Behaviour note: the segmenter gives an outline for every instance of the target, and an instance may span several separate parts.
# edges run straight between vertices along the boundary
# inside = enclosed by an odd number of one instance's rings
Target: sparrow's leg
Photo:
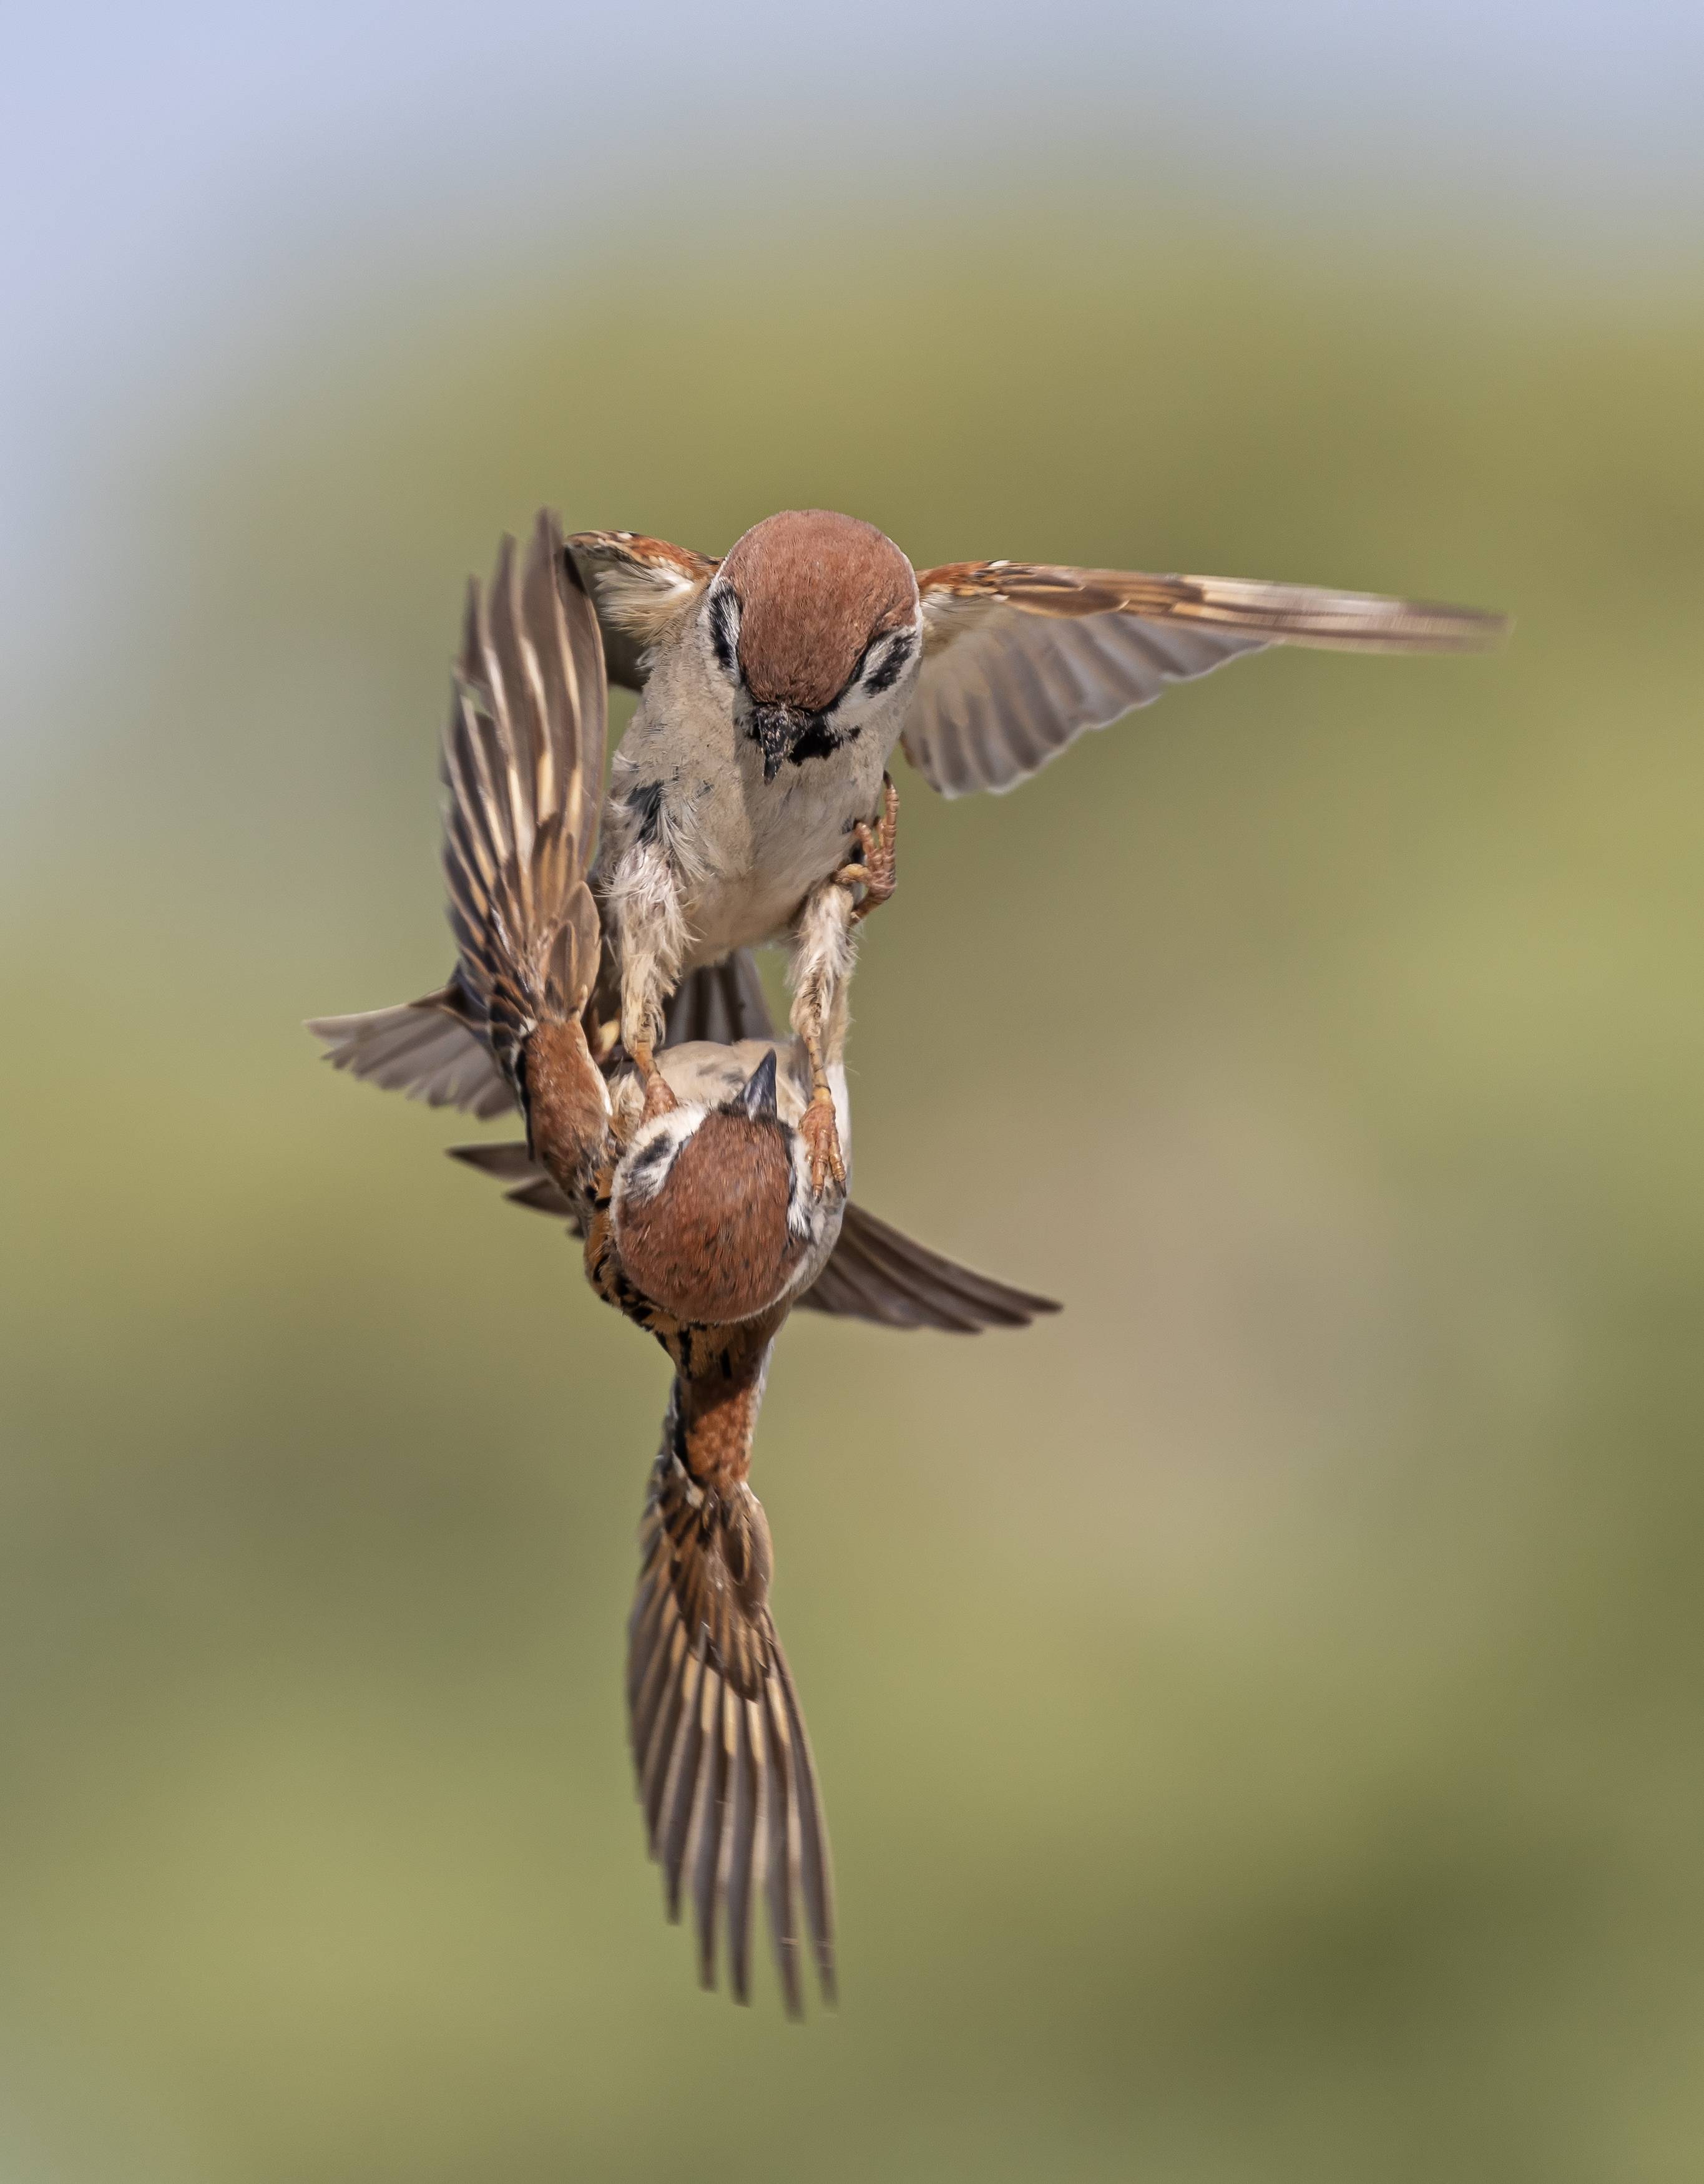
[[[856,926],[869,911],[891,898],[897,885],[897,791],[890,777],[884,776],[884,813],[874,827],[861,822],[854,830],[863,860],[842,866],[809,896],[795,927],[795,948],[790,978],[796,991],[791,1025],[805,1044],[814,1079],[813,1100],[799,1127],[811,1152],[813,1186],[820,1196],[830,1173],[842,1188],[846,1178],[826,1067],[843,1050],[847,1024],[846,991],[856,957]],[[853,891],[862,886],[863,899],[854,902]]]
[[[862,854],[862,861],[846,863],[834,874],[835,883],[846,888],[861,884],[865,892],[853,910],[853,919],[860,921],[875,908],[890,900],[897,888],[897,830],[899,799],[891,776],[883,775],[884,802],[883,815],[874,828],[860,821],[853,830]]]
[[[830,1176],[843,1189],[846,1173],[839,1140],[827,1065],[843,1048],[846,1022],[845,993],[856,956],[855,915],[851,892],[835,875],[812,891],[797,918],[790,977],[796,993],[791,1013],[791,1028],[804,1043],[812,1069],[813,1095],[798,1127],[810,1152],[813,1188],[820,1197]]]
[[[603,894],[603,908],[621,971],[621,1041],[648,1084],[655,1073],[654,1050],[662,1038],[664,1003],[678,982],[688,933],[673,867],[659,844],[637,841],[621,855],[612,870]]]

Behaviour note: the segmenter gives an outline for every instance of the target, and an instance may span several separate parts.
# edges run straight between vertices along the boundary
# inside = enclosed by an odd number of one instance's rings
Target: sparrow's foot
[[[679,1103],[655,1061],[653,1047],[649,1041],[637,1041],[630,1050],[635,1070],[645,1089],[644,1105],[639,1120],[642,1123],[675,1107]]]
[[[832,1095],[825,1086],[818,1088],[798,1126],[809,1155],[813,1190],[818,1197],[824,1195],[830,1175],[839,1187],[845,1188],[846,1171],[839,1141]]]
[[[874,908],[889,900],[897,889],[897,831],[898,801],[897,788],[890,776],[884,774],[884,806],[882,818],[874,828],[860,821],[854,829],[863,861],[843,866],[834,876],[839,883],[849,886],[861,884],[865,892],[852,911],[853,920],[861,920]]]

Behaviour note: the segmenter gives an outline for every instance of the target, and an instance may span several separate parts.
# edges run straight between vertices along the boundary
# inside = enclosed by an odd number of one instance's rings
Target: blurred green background
[[[1511,285],[1464,252],[1273,248],[1210,218],[1164,232],[1040,209],[898,235],[852,216],[706,255],[684,236],[446,296],[427,284],[277,348],[154,446],[125,551],[134,627],[118,645],[88,596],[53,662],[61,733],[14,817],[0,939],[5,1178],[0,2176],[215,2181],[863,2177],[1669,2181],[1704,2163],[1704,1622],[1697,1431],[1704,1201],[1698,1107],[1704,320],[1691,276],[1621,288],[1541,271]],[[815,1740],[837,1856],[844,2004],[790,2027],[767,1970],[752,2011],[701,1994],[642,1851],[620,1696],[635,1529],[668,1367],[586,1291],[573,1246],[440,1156],[472,1130],[323,1070],[299,1020],[409,997],[444,975],[433,763],[461,583],[539,505],[717,550],[778,505],[839,506],[881,524],[919,563],[985,554],[1281,577],[1466,599],[1517,616],[1506,655],[1461,663],[1269,655],[1167,696],[1007,799],[945,805],[902,771],[902,892],[868,930],[852,1049],[858,1196],[934,1245],[1066,1302],[1057,1322],[970,1341],[801,1320],[783,1338],[757,1450],[779,1557],[775,1602]]]

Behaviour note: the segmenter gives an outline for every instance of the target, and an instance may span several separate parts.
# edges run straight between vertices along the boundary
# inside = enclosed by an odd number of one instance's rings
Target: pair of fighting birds
[[[828,1837],[803,1717],[768,1604],[773,1558],[765,1515],[746,1479],[772,1343],[796,1306],[903,1328],[1021,1326],[1054,1305],[954,1266],[848,1201],[847,993],[861,919],[893,892],[897,798],[886,769],[897,743],[930,785],[949,797],[1024,781],[1073,739],[1235,655],[1275,642],[1369,651],[1466,651],[1497,642],[1502,621],[1469,610],[1255,582],[990,561],[919,571],[880,532],[844,515],[806,511],[759,522],[720,561],[631,533],[562,534],[541,514],[522,566],[506,541],[488,594],[472,582],[443,752],[445,872],[458,961],[447,985],[411,1005],[313,1023],[332,1061],[378,1084],[488,1118],[518,1109],[526,1140],[455,1150],[582,1237],[592,1287],[668,1351],[675,1374],[642,1525],[642,1569],[629,1628],[628,1698],[640,1796],[672,1918],[691,1895],[703,1984],[714,1985],[720,1925],[735,1996],[747,1998],[754,1895],[764,1893],[786,2007],[799,2011],[803,1947],[832,1999],[835,1963]],[[791,945],[791,1039],[774,1034],[749,950],[776,940]],[[640,694],[602,803],[607,682]]]

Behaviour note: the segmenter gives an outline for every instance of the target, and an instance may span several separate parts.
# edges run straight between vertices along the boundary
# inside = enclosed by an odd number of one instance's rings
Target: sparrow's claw
[[[648,1123],[656,1116],[673,1110],[679,1103],[660,1069],[654,1069],[646,1082],[645,1100],[640,1119],[642,1123]]]
[[[649,1040],[637,1040],[631,1050],[631,1057],[644,1091],[644,1103],[638,1122],[640,1125],[675,1107],[679,1102],[655,1061],[653,1046]]]
[[[860,821],[854,828],[863,861],[845,865],[834,876],[843,885],[862,884],[865,892],[852,911],[853,920],[860,920],[891,897],[897,888],[897,831],[898,805],[897,790],[890,776],[884,774],[884,807],[881,819],[874,828]]]
[[[809,1155],[813,1190],[818,1197],[823,1195],[830,1173],[838,1187],[845,1188],[846,1169],[840,1145],[832,1095],[825,1089],[817,1089],[798,1126]]]

